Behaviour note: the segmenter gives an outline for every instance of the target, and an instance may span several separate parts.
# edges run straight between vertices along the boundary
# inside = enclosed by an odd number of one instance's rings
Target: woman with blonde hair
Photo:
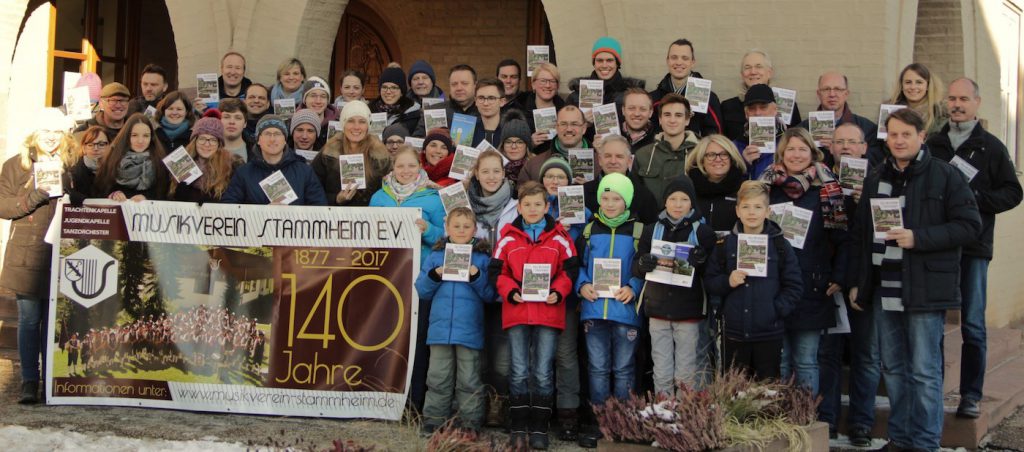
[[[302,62],[296,58],[289,58],[280,64],[276,73],[276,78],[277,82],[272,86],[271,91],[270,107],[273,108],[273,102],[280,99],[289,98],[294,99],[296,108],[303,102],[303,85],[307,76],[306,70]]]
[[[341,112],[342,131],[328,140],[324,147],[311,163],[312,169],[319,179],[327,196],[328,205],[355,206],[368,206],[372,195],[381,188],[381,181],[392,169],[391,157],[383,143],[375,136],[369,134],[369,126],[370,110],[366,103],[357,100],[347,102]],[[339,155],[363,155],[366,178],[366,189],[359,189],[353,184],[347,187],[341,187]]]
[[[735,208],[737,190],[745,178],[746,164],[733,142],[723,135],[715,134],[702,138],[688,156],[684,168],[686,175],[693,181],[697,197],[696,203],[707,223],[715,231],[726,232],[732,229],[737,220]]]
[[[219,202],[230,182],[234,168],[242,163],[241,158],[234,155],[225,149],[224,130],[220,119],[208,112],[206,116],[198,120],[193,128],[190,141],[185,148],[202,172],[202,176],[188,184],[171,181],[170,193],[173,200],[180,201],[201,203],[210,202]]]
[[[948,117],[943,100],[942,92],[943,86],[941,80],[924,65],[920,63],[912,63],[904,68],[901,72],[889,101],[890,104],[904,105],[918,112],[925,120],[926,138],[940,131],[947,121]]]
[[[40,376],[40,354],[46,341],[42,320],[45,315],[49,292],[51,248],[43,239],[58,206],[57,199],[71,186],[69,169],[76,154],[76,143],[69,131],[75,124],[57,109],[47,108],[33,116],[35,127],[22,144],[20,153],[4,162],[0,171],[0,218],[12,221],[0,277],[0,286],[14,293],[18,310],[18,349],[20,358],[22,383],[19,403],[30,404],[39,402]],[[45,164],[58,167],[60,187],[49,189],[37,186],[36,170]]]

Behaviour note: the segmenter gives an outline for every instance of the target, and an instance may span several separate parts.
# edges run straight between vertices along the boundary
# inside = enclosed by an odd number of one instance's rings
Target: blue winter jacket
[[[408,197],[400,205],[388,187],[384,187],[375,192],[369,202],[369,207],[399,207],[420,208],[422,217],[428,226],[422,235],[421,246],[421,268],[431,251],[431,247],[444,236],[444,226],[445,212],[441,201],[436,189],[430,188],[422,188]]]
[[[589,241],[582,235],[575,241],[582,263],[576,282],[575,291],[578,295],[580,289],[587,284],[593,284],[594,258],[620,258],[620,288],[629,285],[634,293],[634,297],[630,302],[625,304],[613,298],[599,298],[592,302],[579,295],[581,310],[580,321],[598,319],[612,321],[636,327],[641,326],[641,318],[637,310],[637,302],[644,280],[633,276],[631,269],[636,248],[633,235],[635,220],[631,219],[617,228],[613,229],[595,219],[591,224],[591,231]]]
[[[291,150],[286,148],[280,161],[276,164],[269,164],[264,160],[260,151],[256,149],[255,158],[236,169],[228,186],[221,198],[221,203],[236,204],[271,204],[269,200],[258,183],[276,171],[280,170],[298,197],[291,205],[324,206],[328,203],[324,191],[319,181],[306,161]]]
[[[416,287],[419,297],[431,301],[426,345],[459,345],[480,351],[484,344],[484,327],[483,306],[484,302],[494,302],[496,298],[494,287],[489,282],[487,270],[490,259],[488,253],[475,247],[471,257],[471,263],[479,269],[478,273],[467,282],[443,281],[434,270],[444,264],[444,250],[443,246],[432,251],[426,259],[416,282]]]
[[[747,277],[744,284],[732,289],[729,284],[729,276],[737,267],[737,233],[742,233],[742,224],[738,223],[731,234],[720,240],[709,260],[704,277],[705,287],[709,294],[723,297],[721,311],[723,318],[723,334],[732,340],[744,342],[781,339],[785,330],[785,318],[791,313],[801,297],[803,288],[799,263],[793,249],[783,237],[781,229],[773,222],[766,220],[765,231],[769,237],[767,277]],[[779,250],[775,244],[781,244],[785,249]],[[781,273],[779,266],[780,258],[783,262]]]

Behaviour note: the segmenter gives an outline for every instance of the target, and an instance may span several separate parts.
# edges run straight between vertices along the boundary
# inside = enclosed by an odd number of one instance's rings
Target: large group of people
[[[407,71],[393,63],[380,74],[377,93],[365,93],[366,76],[351,69],[332,82],[308,73],[298,58],[283,62],[270,86],[247,79],[245,56],[232,51],[221,59],[220,103],[193,101],[180,91],[168,91],[164,70],[151,64],[142,70],[141,95],[132,100],[128,88],[115,81],[100,88],[94,117],[75,129],[53,108],[38,115],[39,125],[0,173],[0,213],[15,222],[0,283],[17,293],[24,402],[38,400],[38,336],[48,281],[49,246],[40,240],[56,205],[52,195],[32,185],[33,163],[60,159],[67,170],[64,185],[73,203],[89,198],[271,204],[259,182],[279,170],[295,193],[294,205],[323,206],[419,207],[422,250],[418,289],[421,311],[410,398],[428,435],[454,416],[463,427],[506,426],[514,442],[545,450],[552,420],[559,438],[595,448],[599,436],[591,407],[647,390],[669,398],[680,385],[702,388],[720,369],[738,368],[759,379],[790,379],[823,398],[818,413],[834,433],[839,425],[841,366],[845,350],[850,349],[850,414],[845,427],[855,445],[869,444],[879,379],[884,376],[891,407],[887,431],[892,450],[937,450],[942,432],[942,326],[946,310],[962,309],[964,343],[958,416],[978,417],[985,369],[985,288],[988,263],[992,257],[994,216],[1018,205],[1023,194],[1006,147],[979,122],[980,90],[974,81],[960,77],[947,86],[919,62],[905,67],[887,104],[905,105],[878,124],[850,110],[850,79],[840,72],[824,71],[817,81],[818,112],[832,112],[834,130],[816,135],[795,105],[785,121],[771,82],[776,69],[766,51],[750,50],[740,60],[741,95],[722,101],[711,91],[705,112],[695,112],[686,88],[690,77],[700,78],[694,44],[683,38],[668,45],[665,77],[648,93],[642,81],[622,75],[623,50],[616,39],[602,36],[592,47],[593,73],[570,81],[567,99],[557,93],[563,77],[553,63],[538,63],[524,91],[521,65],[504,59],[489,78],[464,63],[449,68],[446,92],[429,62],[418,60]],[[579,105],[582,79],[602,81],[604,102],[616,104],[621,134],[596,134],[592,105]],[[472,244],[468,282],[445,279],[445,244]],[[180,146],[195,160],[203,175],[190,183],[176,182],[161,160]],[[876,200],[897,200],[903,223],[886,230],[872,222]],[[339,158],[360,154],[365,164],[365,187],[341,182]],[[453,159],[460,143],[483,148],[464,181],[452,176]],[[771,118],[776,132],[774,152],[747,135],[752,117]],[[560,187],[582,186],[585,207],[580,222],[560,204]],[[869,161],[864,181],[844,186],[839,169],[847,157]],[[437,190],[464,183],[470,206],[445,210]],[[648,276],[660,268],[679,269],[692,277],[689,283],[654,281]],[[533,110],[555,107],[554,130],[538,130]],[[849,334],[831,334],[837,309],[849,309]],[[287,116],[272,113],[279,99],[292,99],[298,110]],[[664,257],[664,243],[689,246],[685,258]],[[593,152],[593,167],[582,166],[575,149]],[[385,113],[384,131],[370,130],[374,113]],[[786,214],[803,220],[803,231],[782,224]],[[475,126],[452,128],[467,115]]]

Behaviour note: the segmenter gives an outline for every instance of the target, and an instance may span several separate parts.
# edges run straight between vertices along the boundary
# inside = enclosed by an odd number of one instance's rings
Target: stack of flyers
[[[776,118],[772,117],[751,117],[748,119],[749,125],[748,135],[749,139],[748,144],[758,147],[761,153],[775,153],[776,147]]]
[[[462,244],[446,243],[443,263],[442,280],[447,281],[469,282],[472,251],[473,244]]]
[[[440,198],[444,209],[447,215],[450,211],[458,207],[464,207],[471,208],[468,195],[463,184],[459,183],[455,183],[453,184],[439,189],[438,192]]]
[[[218,74],[214,73],[204,73],[200,74],[197,74],[197,91],[196,100],[198,100],[208,104],[219,102],[219,87]]]
[[[877,139],[883,140],[887,138],[887,132],[886,121],[888,117],[892,112],[905,108],[906,108],[906,105],[883,104],[880,107],[878,123]]]
[[[785,203],[781,203],[775,204],[770,205],[769,220],[779,225],[780,225],[787,209],[794,204],[792,202]]]
[[[593,279],[592,284],[599,298],[614,298],[616,294],[621,286],[621,260],[616,258],[595,258],[593,261]]]
[[[527,302],[546,302],[550,291],[551,268],[551,264],[534,264],[528,263],[524,265],[521,292],[521,298]]]
[[[737,270],[743,270],[748,276],[763,277],[767,276],[768,253],[768,236],[764,234],[741,234],[737,234],[737,244],[738,248],[737,257]]]
[[[383,139],[382,135],[384,130],[387,126],[387,113],[383,112],[379,113],[371,113],[370,117],[369,134],[374,135],[378,137],[378,139]]]
[[[430,97],[421,98],[421,105],[424,110],[428,110],[435,106],[442,105],[444,102],[444,100],[440,98]]]
[[[787,124],[792,123],[792,117],[796,103],[796,91],[782,88],[771,87],[775,96],[777,108],[783,120]]]
[[[33,163],[33,173],[36,189],[46,191],[51,198],[63,196],[63,188],[62,179],[63,165],[61,160],[42,160]]]
[[[341,131],[340,121],[328,121],[328,130],[327,139],[331,138],[339,132]]]
[[[279,169],[258,183],[267,197],[271,204],[277,204],[286,205],[296,201],[298,197],[289,183],[281,171]]]
[[[621,135],[616,105],[614,102],[607,104],[599,105],[593,107],[593,118],[596,136],[601,137],[611,134]]]
[[[456,150],[448,176],[453,179],[460,180],[464,180],[471,174],[473,166],[481,151],[473,147],[462,145],[457,145]]]
[[[274,107],[274,114],[282,116],[289,118],[295,113],[296,109],[295,100],[289,97],[287,98],[278,99],[273,101]]]
[[[888,231],[903,228],[901,202],[899,198],[874,198],[870,200],[871,213],[874,235],[875,240],[885,240]]]
[[[426,132],[437,128],[447,128],[448,126],[446,113],[446,109],[423,110],[424,125]]]
[[[830,143],[835,127],[835,113],[832,111],[815,111],[810,112],[808,120],[809,124],[809,131],[814,141],[814,146],[821,147],[823,140]]]
[[[344,155],[339,155],[339,170],[341,187],[346,188],[355,183],[357,189],[366,189],[366,181],[365,162],[363,154],[348,154]]]
[[[557,199],[560,219],[565,224],[582,224],[586,222],[585,212],[584,189],[582,185],[558,186],[557,193]]]
[[[529,45],[527,48],[527,57],[526,59],[527,73],[528,78],[533,76],[533,70],[539,63],[545,63],[550,61],[550,53],[549,46],[545,45]]]
[[[839,175],[839,181],[845,195],[851,195],[856,191],[862,189],[864,180],[866,176],[868,167],[868,160],[863,158],[859,158],[844,156],[840,158]]]
[[[458,113],[454,113],[450,130],[453,143],[468,146],[472,145],[477,119],[475,116],[462,114]]]
[[[85,86],[81,87],[73,88],[64,92],[64,104],[67,116],[76,121],[83,121],[92,118],[92,106],[89,93],[89,88]]]
[[[555,107],[550,107],[533,110],[533,117],[535,125],[535,131],[548,131],[548,139],[552,139],[556,136],[557,130],[556,132],[557,113]]]
[[[604,103],[604,82],[601,80],[579,80],[579,107],[585,112],[598,105]]]
[[[648,272],[645,276],[645,280],[683,287],[691,287],[695,270],[688,262],[688,255],[693,246],[685,243],[676,243],[659,240],[651,240],[651,253],[658,258],[658,264],[653,272]]]
[[[812,211],[788,203],[787,207],[780,224],[784,237],[791,243],[794,248],[803,249],[804,245],[813,215]]]
[[[319,151],[311,150],[305,150],[295,149],[295,153],[305,159],[307,163],[311,163],[316,157]]]
[[[574,176],[583,176],[586,181],[592,181],[595,177],[595,170],[594,149],[574,148],[568,151],[570,167]]]
[[[707,113],[708,106],[710,101],[712,80],[697,78],[691,75],[687,80],[685,91],[685,97],[690,103],[693,112],[703,113]]]
[[[163,162],[177,182],[181,184],[190,184],[197,179],[202,176],[203,173],[196,163],[183,146],[179,146],[175,151],[163,158]]]
[[[405,144],[409,145],[417,149],[422,151],[424,143],[424,138],[406,137],[405,140]]]

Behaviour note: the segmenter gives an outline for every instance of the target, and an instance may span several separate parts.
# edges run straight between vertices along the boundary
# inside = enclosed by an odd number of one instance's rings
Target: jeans
[[[590,400],[593,405],[601,405],[612,395],[621,401],[628,398],[635,381],[635,356],[639,332],[636,327],[605,320],[588,320],[583,322],[586,346],[588,354],[589,366]]]
[[[457,345],[430,345],[429,368],[426,381],[427,389],[423,411],[425,423],[436,427],[442,425],[451,415],[453,392],[458,408],[458,417],[463,420],[463,426],[476,429],[480,427],[484,412],[483,384],[480,377],[481,351]]]
[[[865,306],[865,311],[848,310],[851,329],[851,334],[840,334],[824,335],[819,350],[820,379],[819,386],[822,398],[818,411],[820,420],[828,423],[832,428],[837,428],[840,415],[841,397],[842,360],[844,349],[849,347],[850,357],[848,390],[849,394],[849,406],[846,425],[851,428],[856,427],[873,428],[874,424],[875,399],[881,374],[877,335],[875,327],[873,310],[871,306]]]
[[[943,408],[943,357],[941,349],[945,311],[903,312],[882,310],[880,300],[876,294],[874,305],[881,356],[882,369],[891,408],[888,424],[889,439],[897,448],[917,448],[929,450],[938,450],[942,433],[944,415]]]
[[[578,343],[579,315],[576,308],[575,296],[572,296],[566,306],[565,323],[565,329],[559,333],[556,350],[555,365],[556,369],[555,374],[557,392],[556,397],[556,408],[576,410],[580,404],[579,392],[580,388],[580,372],[578,354]]]
[[[673,396],[675,386],[679,381],[690,387],[695,387],[698,381],[698,366],[697,349],[699,330],[704,327],[704,320],[692,321],[672,321],[655,318],[650,318],[651,353],[653,362],[654,380],[655,390],[659,393]]]
[[[984,379],[986,368],[987,340],[985,313],[987,302],[986,292],[987,286],[987,272],[989,263],[987,259],[970,256],[963,256],[961,262],[961,294],[962,298],[961,321],[961,331],[962,337],[960,393],[962,398],[977,401],[982,400]]]
[[[40,362],[40,356],[44,342],[43,336],[45,329],[41,325],[47,309],[46,302],[30,295],[16,294],[16,300],[18,311],[18,330],[17,335],[19,355],[22,369],[21,374],[23,381],[41,381]]]
[[[510,353],[509,392],[511,396],[526,396],[532,394],[543,397],[551,397],[554,391],[553,368],[559,330],[555,328],[537,325],[517,325],[507,329]]]
[[[801,386],[808,389],[814,394],[818,394],[818,348],[821,337],[821,330],[793,330],[787,329],[784,335],[781,363],[781,374],[783,379],[793,378],[795,372],[795,381]]]

